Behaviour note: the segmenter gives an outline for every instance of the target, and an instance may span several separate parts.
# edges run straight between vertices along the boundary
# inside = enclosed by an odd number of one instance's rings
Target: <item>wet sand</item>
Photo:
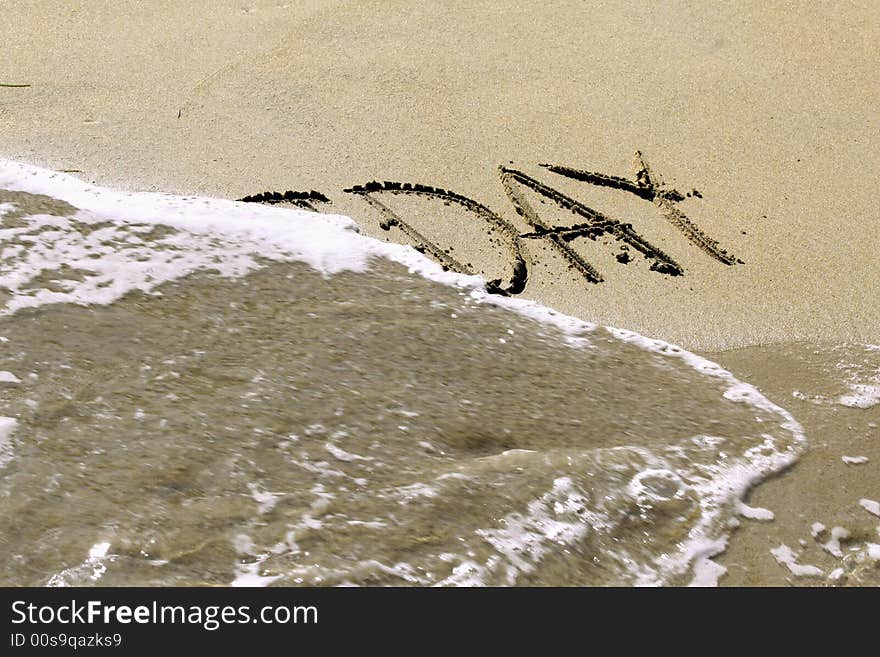
[[[810,448],[792,468],[756,487],[747,504],[772,511],[776,517],[770,522],[743,518],[741,530],[734,532],[728,549],[717,561],[729,569],[720,581],[721,585],[752,586],[880,585],[880,568],[866,556],[867,543],[880,544],[880,518],[859,502],[880,499],[880,404],[869,408],[851,408],[829,401],[847,391],[839,365],[856,359],[846,356],[863,352],[860,348],[846,349],[825,344],[795,344],[770,347],[754,347],[710,355],[712,359],[758,387],[769,398],[791,411],[804,426]],[[798,554],[798,565],[814,565],[821,573],[797,576],[777,561],[770,551],[786,544]],[[834,555],[829,544],[834,527],[843,528],[849,534],[839,542],[842,555]],[[874,372],[880,374],[880,357],[870,360]],[[825,527],[813,537],[813,524],[820,523]],[[808,399],[794,398],[795,390]]]
[[[616,257],[619,241],[573,241],[605,280],[591,284],[543,240],[523,241],[531,278],[523,295],[589,320],[635,330],[704,352],[793,412],[805,425],[812,449],[792,471],[758,488],[752,501],[777,513],[773,523],[744,522],[724,560],[731,571],[721,583],[782,584],[790,574],[768,552],[783,541],[795,548],[815,520],[831,526],[840,514],[859,513],[858,497],[877,499],[876,456],[863,466],[845,465],[839,457],[859,444],[864,455],[877,454],[876,409],[836,409],[793,399],[790,380],[804,376],[820,387],[828,371],[802,363],[828,364],[812,345],[880,342],[880,234],[875,229],[876,195],[865,174],[880,169],[875,50],[880,8],[747,3],[719,9],[688,2],[669,9],[622,3],[589,7],[578,1],[502,6],[495,2],[444,3],[444,10],[402,2],[252,2],[220,9],[213,3],[156,3],[148,10],[124,1],[100,8],[60,2],[29,3],[5,2],[0,82],[30,87],[0,87],[0,155],[67,171],[104,185],[235,198],[268,190],[319,190],[333,202],[322,209],[352,215],[367,234],[409,243],[399,229],[383,230],[376,209],[343,190],[375,180],[408,181],[455,191],[486,205],[521,232],[528,232],[499,181],[498,165],[513,167],[622,222],[631,222],[635,231],[683,267],[684,276],[658,274],[643,258],[624,265]],[[631,161],[637,149],[681,199],[675,207],[744,264],[725,265],[699,249],[652,204],[630,193],[570,180],[537,166],[548,163],[638,180]],[[498,247],[446,206],[390,197],[396,208],[444,249],[467,253],[466,263],[492,279],[510,273]],[[560,225],[571,216],[531,197],[549,225]]]

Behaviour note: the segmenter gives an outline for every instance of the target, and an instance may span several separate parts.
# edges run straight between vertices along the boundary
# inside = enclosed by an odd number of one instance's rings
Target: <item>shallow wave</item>
[[[3,369],[15,377],[0,388],[0,412],[9,417],[9,457],[0,477],[0,528],[12,542],[1,580],[16,584],[644,584],[713,583],[722,570],[708,559],[724,549],[739,502],[750,486],[791,463],[803,448],[803,431],[790,414],[715,364],[676,346],[617,328],[604,329],[529,301],[488,295],[481,279],[448,273],[414,250],[360,236],[350,219],[213,199],[119,192],[93,187],[68,176],[2,160],[0,167],[0,286]]]
[[[871,408],[880,404],[880,347],[869,344],[844,343],[824,346],[814,354],[822,356],[809,366],[814,373],[811,383],[812,388],[798,389],[791,391],[794,398],[820,406],[834,405],[852,408],[865,409]]]

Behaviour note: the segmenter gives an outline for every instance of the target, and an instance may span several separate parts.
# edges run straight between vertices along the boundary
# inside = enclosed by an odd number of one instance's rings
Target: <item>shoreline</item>
[[[755,347],[705,355],[757,387],[771,400],[784,406],[802,423],[807,439],[807,449],[793,466],[753,487],[746,501],[750,506],[771,510],[773,518],[741,519],[741,526],[734,531],[727,550],[716,560],[729,570],[720,580],[721,586],[880,586],[880,566],[868,556],[869,545],[880,543],[880,519],[861,500],[878,501],[880,483],[880,404],[853,409],[831,401],[847,390],[833,373],[847,360],[833,350],[839,345],[802,344]],[[796,556],[794,572],[770,551],[789,546]],[[815,566],[816,573],[797,570],[797,566]],[[793,392],[824,393],[806,395],[798,400]],[[836,528],[840,538],[836,546],[831,532]],[[874,370],[880,373],[880,359],[873,359]],[[817,376],[815,372],[825,370],[829,376]]]

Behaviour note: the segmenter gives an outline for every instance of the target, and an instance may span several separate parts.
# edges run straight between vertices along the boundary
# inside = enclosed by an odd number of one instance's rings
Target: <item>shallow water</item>
[[[14,378],[0,387],[0,415],[16,421],[2,446],[0,473],[0,582],[13,585],[362,584],[491,584],[575,585],[711,582],[718,572],[706,558],[723,549],[738,499],[750,485],[791,462],[803,447],[798,427],[786,413],[722,371],[681,350],[620,331],[588,327],[568,330],[525,316],[465,287],[431,282],[384,258],[372,258],[366,270],[328,274],[262,245],[78,213],[43,197],[5,194],[3,223],[3,257],[7,315],[0,317],[0,368]]]
[[[880,455],[880,399],[874,393],[880,383],[880,347],[871,344],[797,343],[746,348],[713,355],[724,366],[759,387],[763,393],[789,409],[802,425],[810,446],[793,468],[755,488],[747,502],[772,513],[772,520],[742,518],[743,526],[733,534],[728,551],[719,559],[729,570],[720,583],[738,586],[880,586]]]

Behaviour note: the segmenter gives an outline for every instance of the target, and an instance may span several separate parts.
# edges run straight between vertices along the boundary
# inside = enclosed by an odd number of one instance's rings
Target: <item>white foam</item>
[[[834,403],[829,399],[821,395],[807,395],[800,391],[796,390],[792,392],[792,396],[796,399],[818,405]]]
[[[251,495],[258,505],[258,513],[262,515],[272,510],[282,496],[282,494],[261,490],[259,486],[253,483],[248,484]]]
[[[863,498],[859,500],[860,506],[869,512],[876,516],[880,517],[880,502],[871,499]]]
[[[12,373],[8,371],[0,371],[0,384],[6,383],[7,384],[18,384],[22,381]]]
[[[5,465],[12,459],[12,450],[11,437],[17,427],[18,423],[16,419],[10,417],[0,416],[0,467]]]
[[[782,544],[776,548],[769,550],[779,564],[786,566],[793,575],[797,577],[816,577],[824,574],[820,568],[812,565],[802,565],[797,563],[797,556],[789,546]]]
[[[870,408],[880,403],[880,386],[868,384],[850,384],[851,394],[839,396],[837,401],[842,405],[854,408]]]
[[[722,565],[707,558],[697,560],[694,566],[694,577],[690,584],[693,587],[717,587],[720,577],[727,572],[727,568]]]
[[[847,455],[841,457],[841,459],[845,464],[852,465],[859,465],[864,464],[869,462],[868,457],[864,456],[845,456]]]
[[[831,529],[831,538],[826,543],[822,544],[822,548],[830,554],[841,559],[843,556],[843,552],[841,548],[840,542],[850,537],[850,532],[842,527],[836,526]]]
[[[100,559],[106,557],[108,553],[111,544],[108,542],[99,542],[92,547],[89,551],[89,558],[94,559]]]
[[[244,534],[238,534],[232,542],[236,550],[241,556],[235,565],[235,578],[228,584],[232,587],[264,587],[279,579],[281,575],[264,576],[259,573],[263,563],[272,556],[272,552],[255,554],[255,547],[251,538]]]
[[[372,461],[373,457],[366,457],[348,452],[329,442],[326,442],[324,446],[326,450],[338,460],[345,462],[360,461]]]
[[[41,232],[25,263],[17,263],[16,270],[1,279],[0,284],[16,291],[44,269],[56,270],[63,264],[94,272],[82,283],[60,292],[43,290],[31,296],[14,295],[7,310],[58,302],[108,304],[132,289],[149,291],[159,284],[201,269],[217,269],[227,275],[242,275],[257,266],[250,255],[301,261],[326,274],[348,270],[365,271],[374,256],[390,258],[431,279],[457,286],[483,288],[483,279],[444,272],[440,266],[409,247],[382,242],[359,235],[354,221],[345,217],[217,199],[182,197],[158,193],[129,193],[91,186],[69,175],[0,159],[0,188],[48,195],[81,209],[73,219],[88,224],[112,223],[84,236],[78,231],[63,230],[71,224],[68,218],[37,216],[30,219],[39,228],[58,226],[57,235]],[[165,225],[187,233],[162,239],[162,246],[174,251],[163,255],[159,250],[138,244],[137,229],[132,224]],[[131,248],[111,249],[101,244],[107,240],[130,244]],[[222,235],[224,245],[215,240]]]
[[[396,489],[396,493],[401,499],[401,504],[407,504],[418,498],[437,498],[438,492],[435,488],[423,483],[415,483],[410,485],[399,487]]]
[[[229,585],[231,587],[244,587],[248,588],[265,587],[277,580],[282,576],[261,576],[258,572],[260,563],[250,563],[246,564],[241,564],[237,569],[236,575]]]
[[[741,500],[751,487],[770,473],[775,472],[794,463],[806,444],[803,428],[788,411],[775,404],[765,397],[752,385],[738,380],[729,372],[709,360],[663,341],[647,338],[631,331],[614,328],[607,328],[614,336],[623,341],[634,343],[648,350],[667,356],[680,358],[697,371],[724,381],[728,385],[724,397],[732,401],[750,404],[759,409],[778,415],[782,420],[780,426],[791,434],[794,440],[792,446],[783,450],[778,448],[769,434],[763,444],[747,451],[748,465],[737,463],[727,467],[714,468],[714,476],[694,488],[699,493],[703,515],[686,542],[681,543],[679,557],[667,559],[664,567],[673,571],[680,569],[681,563],[698,563],[700,559],[707,559],[722,552],[726,547],[726,537],[717,538],[709,535],[709,529],[730,501]]]
[[[47,581],[46,586],[51,587],[58,587],[81,586],[95,583],[107,573],[107,561],[114,560],[108,554],[111,543],[102,541],[95,544],[89,549],[88,556],[80,565],[66,569],[54,575]]]
[[[566,545],[582,539],[591,528],[591,524],[582,518],[582,511],[587,505],[587,500],[577,491],[568,476],[555,479],[550,491],[529,503],[526,513],[513,512],[501,519],[499,528],[477,530],[477,534],[489,543],[497,553],[488,558],[484,564],[478,564],[472,561],[464,561],[453,569],[452,574],[439,584],[444,585],[471,586],[485,583],[488,574],[497,570],[503,571],[507,584],[514,585],[520,573],[531,573],[550,548],[548,544]]]
[[[382,529],[388,526],[388,523],[379,520],[375,521],[371,521],[349,520],[346,524],[353,526],[360,526],[371,529]]]
[[[774,520],[775,516],[774,512],[766,508],[754,507],[747,505],[739,500],[736,505],[737,513],[743,517],[754,520],[763,521],[770,521]]]
[[[4,416],[0,416],[0,445],[7,441],[16,428],[18,423],[16,419]]]

